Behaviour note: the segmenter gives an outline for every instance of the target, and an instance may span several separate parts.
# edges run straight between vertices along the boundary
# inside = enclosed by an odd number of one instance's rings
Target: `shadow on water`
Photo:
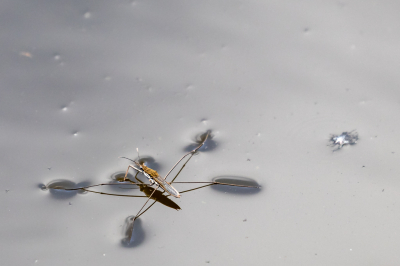
[[[86,194],[87,192],[83,190],[65,190],[68,189],[72,189],[78,187],[83,187],[88,186],[91,184],[87,181],[81,182],[76,184],[75,182],[69,180],[61,179],[57,179],[59,180],[54,180],[48,183],[47,185],[39,184],[39,187],[43,190],[49,190],[51,196],[58,199],[68,199],[73,197],[78,194]]]
[[[198,150],[204,152],[214,150],[217,146],[217,141],[216,143],[213,139],[214,135],[212,135],[212,131],[210,130],[206,131],[208,132],[198,134],[194,139],[194,143],[193,143],[189,145],[184,148],[184,151],[189,152],[193,150],[199,146],[205,139],[207,135],[208,133],[209,135],[203,146]]]
[[[121,244],[122,246],[127,248],[131,248],[135,247],[139,245],[144,241],[145,237],[145,233],[143,229],[141,220],[139,219],[134,220],[134,216],[130,216],[126,218],[124,228],[123,230],[125,234],[125,238],[121,239]]]
[[[244,195],[255,194],[260,193],[261,189],[260,185],[254,180],[250,178],[238,176],[233,176],[227,175],[225,176],[221,176],[215,177],[212,181],[221,183],[225,183],[237,185],[252,186],[260,187],[260,188],[257,189],[245,187],[240,187],[221,185],[215,185],[211,186],[212,188],[213,189],[221,192],[235,194]]]

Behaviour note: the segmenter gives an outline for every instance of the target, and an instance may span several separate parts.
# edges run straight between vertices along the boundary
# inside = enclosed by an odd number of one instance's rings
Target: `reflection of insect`
[[[337,144],[338,145],[338,149],[334,149],[334,151],[341,149],[342,147],[343,146],[347,144],[352,145],[356,144],[358,139],[358,133],[353,130],[354,131],[346,132],[342,132],[342,134],[338,135],[331,135],[330,141],[332,142],[330,146],[334,148]]]

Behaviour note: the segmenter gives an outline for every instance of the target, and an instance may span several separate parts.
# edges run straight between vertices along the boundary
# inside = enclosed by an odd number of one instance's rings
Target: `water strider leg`
[[[142,213],[140,213],[142,210],[146,205],[151,198],[155,192],[160,186],[158,184],[150,195],[145,203],[138,212],[135,217],[133,221],[135,221]],[[150,205],[150,207],[146,209],[143,213],[148,210],[156,201],[154,203]]]
[[[95,193],[103,195],[117,196],[124,197],[147,197],[147,196],[131,195],[118,194],[108,193],[95,191],[84,188],[82,190],[89,192]]]
[[[177,183],[185,183],[202,184],[207,184],[196,188],[191,189],[180,192],[180,193],[184,193],[188,192],[202,188],[214,185],[222,185],[231,186],[240,187],[255,188],[259,188],[262,186],[255,186],[245,185],[241,185],[226,183],[211,181],[213,182],[174,182]]]
[[[129,168],[132,168],[144,174],[146,173],[144,171],[139,169],[132,165],[129,165],[127,169],[124,177],[124,181],[125,181],[129,171]]]
[[[210,131],[207,131],[207,134],[205,138],[199,146],[190,152],[189,152],[180,158],[178,161],[171,169],[164,178],[164,180],[166,179],[171,172],[186,156],[191,155],[184,165],[175,177],[171,182],[172,183],[177,177],[187,163],[191,158],[204,144],[208,138]]]
[[[138,218],[153,206],[157,201],[158,200],[154,200],[154,201],[150,206],[145,209],[147,210],[145,210],[134,218],[135,221],[137,218]]]

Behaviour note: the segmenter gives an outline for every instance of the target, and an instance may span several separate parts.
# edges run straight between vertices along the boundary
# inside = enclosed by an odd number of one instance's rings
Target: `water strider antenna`
[[[139,161],[140,159],[139,150],[140,149],[136,148],[138,155]]]

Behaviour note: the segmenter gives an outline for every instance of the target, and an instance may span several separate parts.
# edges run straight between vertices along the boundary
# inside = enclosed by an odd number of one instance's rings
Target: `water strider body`
[[[119,157],[124,158],[129,160],[133,162],[136,166],[130,164],[127,169],[125,174],[124,181],[126,180],[128,173],[130,168],[134,169],[144,174],[148,178],[151,185],[157,184],[155,190],[160,187],[169,194],[174,197],[180,198],[180,194],[171,184],[174,180],[171,181],[171,183],[167,182],[166,179],[174,168],[183,160],[186,156],[191,155],[189,159],[186,161],[185,165],[190,159],[204,144],[209,136],[210,132],[211,131],[207,131],[203,140],[199,146],[190,152],[184,155],[172,168],[167,174],[164,178],[159,175],[157,171],[152,169],[141,163],[125,157]],[[184,165],[182,168],[183,169]]]
[[[159,175],[157,171],[152,169],[148,167],[143,163],[139,163],[135,161],[134,162],[139,168],[140,169],[135,169],[143,173],[149,180],[151,184],[151,185],[156,184],[157,184],[162,188],[169,194],[177,198],[181,198],[179,193],[172,185]]]

